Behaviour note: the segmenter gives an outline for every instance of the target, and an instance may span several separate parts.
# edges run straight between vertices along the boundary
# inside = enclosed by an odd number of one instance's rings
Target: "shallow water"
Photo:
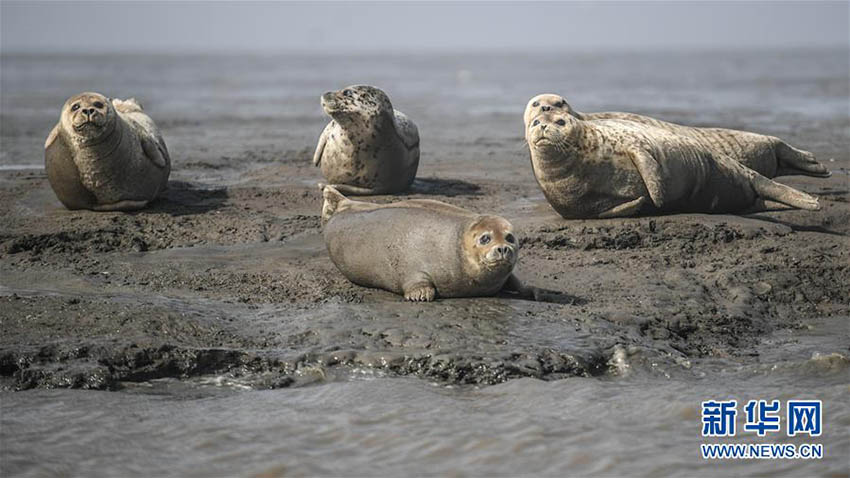
[[[273,292],[245,305],[233,299],[245,291],[231,283],[192,282],[197,277],[276,277],[292,278],[292,269],[316,267],[326,255],[316,231],[244,243],[222,240],[220,244],[154,248],[148,251],[109,250],[109,258],[71,273],[68,264],[21,270],[0,278],[0,296],[103,299],[120,308],[148,307],[202,319],[237,318],[232,327],[286,339],[273,350],[237,349],[236,353],[279,355],[283,361],[316,353],[315,361],[294,370],[295,387],[263,391],[251,373],[126,381],[119,392],[56,390],[0,391],[0,473],[4,476],[141,476],[433,475],[569,475],[713,476],[717,475],[846,476],[850,471],[850,376],[848,316],[806,320],[806,327],[784,328],[761,336],[755,356],[688,357],[663,338],[634,340],[633,311],[610,311],[596,303],[591,315],[544,304],[499,299],[456,301],[400,308],[397,298],[373,293],[361,303],[336,299],[290,305],[285,292]],[[353,83],[375,83],[389,92],[398,109],[416,112],[423,145],[422,176],[431,176],[434,162],[462,162],[466,180],[505,179],[506,188],[519,186],[487,169],[489,157],[523,160],[521,111],[529,96],[548,91],[562,93],[581,111],[613,109],[640,112],[687,123],[739,127],[785,136],[819,153],[835,154],[844,168],[848,163],[848,58],[845,51],[739,53],[563,54],[556,62],[544,55],[306,56],[94,56],[88,57],[2,56],[1,170],[15,174],[41,163],[42,143],[67,95],[86,90],[140,98],[162,128],[175,161],[174,178],[212,187],[237,185],[263,178],[263,187],[315,183],[315,176],[276,177],[264,169],[291,151],[310,151],[326,119],[318,106],[319,93]],[[825,434],[817,439],[741,436],[724,442],[815,442],[827,446],[824,460],[712,462],[699,459],[701,400],[815,398],[824,401]],[[567,350],[583,364],[604,357],[613,372],[599,376],[562,378],[564,370],[546,376],[550,381],[522,378],[490,386],[460,385],[463,377],[438,380],[395,376],[381,345],[389,343],[407,357],[429,352],[432,342],[489,381],[503,380],[505,355]],[[652,307],[677,310],[677,301],[716,301],[697,280],[677,289],[669,284],[690,276],[678,269],[670,281],[651,269]],[[521,224],[541,222],[542,195],[535,191],[506,199],[500,209]],[[15,206],[29,217],[63,215],[48,189],[22,189]],[[596,265],[629,259],[603,250],[598,256],[578,258],[584,268],[564,271],[588,282],[617,283]],[[790,234],[791,226],[746,218],[735,226],[766,231],[764,238]],[[337,368],[326,367],[328,355],[348,348],[358,350],[355,359]],[[697,217],[693,222],[716,228],[730,219]],[[626,284],[606,290],[607,294],[624,294]],[[578,372],[593,376],[592,363]],[[461,330],[439,336],[441,328]]]

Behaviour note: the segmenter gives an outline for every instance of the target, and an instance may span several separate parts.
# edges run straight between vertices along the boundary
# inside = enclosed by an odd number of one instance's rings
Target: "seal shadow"
[[[166,213],[172,216],[180,216],[200,214],[219,209],[224,205],[228,198],[227,189],[223,187],[213,188],[205,187],[185,181],[168,181],[168,187],[146,208],[140,211],[141,213],[148,212]]]
[[[407,192],[409,194],[438,195],[450,197],[459,196],[479,196],[483,194],[479,185],[462,180],[439,178],[416,178]]]

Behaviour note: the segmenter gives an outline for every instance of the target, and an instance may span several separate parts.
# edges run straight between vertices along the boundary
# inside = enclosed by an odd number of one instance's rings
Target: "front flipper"
[[[327,141],[328,134],[333,122],[330,122],[325,128],[321,134],[318,142],[316,150],[314,154],[313,161],[314,166],[318,166],[321,162],[323,152],[325,148]]]
[[[163,154],[160,145],[155,141],[146,137],[142,137],[141,141],[141,145],[146,157],[158,167],[163,169],[168,163],[166,159],[167,153]]]
[[[405,283],[403,287],[404,296],[405,300],[412,301],[421,301],[428,302],[433,301],[436,295],[436,290],[430,279],[425,274],[421,273],[414,278]]]
[[[664,204],[666,199],[664,193],[662,182],[663,172],[661,167],[654,157],[647,152],[641,150],[632,152],[632,162],[637,169],[644,183],[652,201],[656,208],[661,208]]]
[[[635,215],[638,213],[647,200],[646,196],[642,196],[636,199],[617,206],[601,213],[598,217],[602,218],[627,217]]]
[[[526,286],[512,273],[508,278],[502,288],[502,291],[515,294],[519,298],[537,301],[541,300],[542,291],[536,287]]]

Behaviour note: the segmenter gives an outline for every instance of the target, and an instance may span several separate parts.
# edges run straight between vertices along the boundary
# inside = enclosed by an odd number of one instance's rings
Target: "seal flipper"
[[[816,210],[821,209],[817,198],[806,193],[767,178],[753,170],[752,170],[725,156],[715,156],[714,159],[719,168],[730,170],[736,175],[742,176],[747,179],[755,192],[760,198],[774,201],[794,207],[806,210]]]
[[[779,163],[777,172],[777,176],[782,175],[804,175],[827,178],[831,176],[831,172],[822,164],[817,161],[812,153],[795,148],[780,140],[775,149],[777,158]]]
[[[73,153],[66,143],[57,125],[49,135],[45,150],[45,168],[49,182],[56,196],[65,207],[71,210],[82,209],[90,209],[97,204],[97,197],[83,185],[81,181],[79,171],[73,159]]]
[[[425,273],[419,272],[411,279],[406,282],[402,287],[405,300],[410,301],[421,301],[428,302],[433,301],[436,295],[436,290],[431,281]]]
[[[159,144],[151,139],[146,137],[141,137],[141,145],[146,157],[158,167],[163,169],[168,163],[164,154],[163,153]]]
[[[661,180],[663,173],[661,167],[654,157],[644,151],[634,151],[631,155],[632,162],[643,180],[653,204],[658,208],[662,208],[666,200],[663,189]]]
[[[353,195],[374,195],[385,194],[386,191],[370,188],[361,187],[344,184],[334,184],[333,187],[340,192]]]
[[[323,203],[321,217],[323,225],[337,212],[341,204],[349,200],[334,187],[329,185],[325,185],[320,183],[319,186],[322,190],[323,196]]]
[[[597,218],[629,217],[637,214],[646,202],[648,200],[644,195],[634,200],[621,204],[599,214]]]
[[[321,133],[313,159],[314,166],[319,166],[321,162],[322,156],[327,142],[327,138],[329,130],[334,122],[330,122]]]
[[[540,301],[542,297],[542,292],[539,288],[524,285],[520,279],[516,277],[516,275],[512,273],[508,278],[502,288],[502,292],[515,293],[520,298],[529,300]]]

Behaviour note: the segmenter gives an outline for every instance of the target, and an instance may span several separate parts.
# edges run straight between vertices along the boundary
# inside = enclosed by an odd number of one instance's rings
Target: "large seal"
[[[381,205],[348,199],[331,186],[325,186],[323,191],[324,201],[322,213],[325,241],[331,260],[346,278],[361,286],[384,289],[402,295],[409,301],[430,301],[437,297],[490,296],[500,291],[517,292],[525,298],[537,298],[539,289],[523,286],[512,272],[517,259],[519,246],[510,223],[500,216],[480,215],[449,204],[433,200],[410,200]]]
[[[314,156],[314,164],[319,165],[326,180],[344,193],[357,195],[376,194],[391,194],[406,190],[414,180],[418,168],[419,156],[419,134],[416,125],[404,114],[394,109],[387,95],[378,88],[364,85],[354,85],[335,92],[327,92],[320,98],[324,111],[333,119],[322,132]]]
[[[164,141],[153,121],[143,111],[136,99],[111,101],[102,94],[87,92],[73,96],[66,101],[62,109],[59,123],[52,130],[45,143],[45,168],[52,188],[60,201],[69,209],[89,209],[102,211],[142,209],[165,188],[170,171],[171,161]]]
[[[816,160],[814,154],[793,147],[776,137],[743,131],[721,128],[691,127],[663,121],[637,114],[624,112],[608,112],[582,113],[572,108],[562,96],[554,94],[540,94],[529,100],[524,115],[524,122],[526,126],[534,116],[550,111],[562,111],[582,120],[614,119],[631,121],[665,130],[673,133],[690,137],[699,142],[705,148],[713,152],[732,158],[768,178],[787,175],[805,175],[817,177],[829,177],[832,173]]]
[[[736,212],[761,206],[761,199],[768,199],[799,208],[813,210],[819,207],[817,199],[807,194],[771,180],[732,159],[706,149],[699,141],[652,126],[618,119],[582,120],[563,110],[549,110],[530,118],[526,128],[526,140],[529,146],[534,174],[548,201],[560,215],[566,218],[597,218],[635,215],[644,210],[721,213]]]

